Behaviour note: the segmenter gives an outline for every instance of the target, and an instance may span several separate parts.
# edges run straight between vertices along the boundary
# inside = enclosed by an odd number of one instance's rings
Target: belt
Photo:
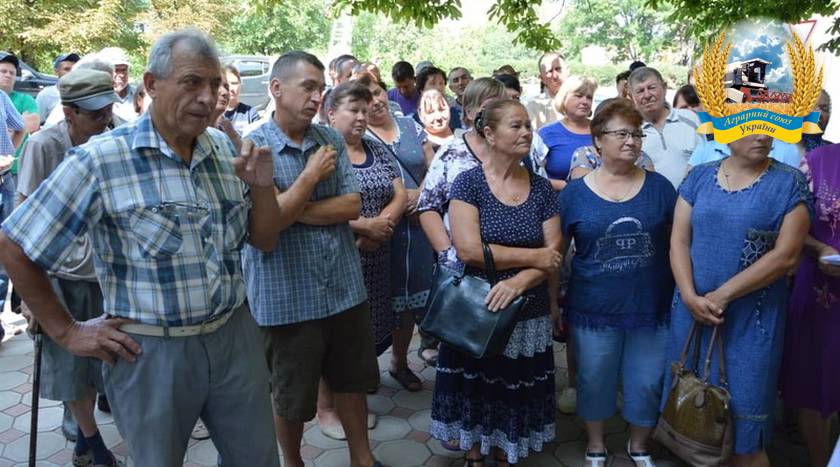
[[[126,333],[140,335],[156,337],[185,337],[210,334],[214,332],[226,324],[236,311],[236,310],[225,314],[220,317],[195,325],[172,327],[156,326],[137,323],[131,323],[120,326],[120,330]]]

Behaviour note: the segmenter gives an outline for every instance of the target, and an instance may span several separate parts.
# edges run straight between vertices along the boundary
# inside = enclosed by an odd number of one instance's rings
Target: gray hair
[[[271,78],[283,81],[289,77],[289,73],[301,62],[309,63],[318,69],[323,72],[325,68],[321,61],[314,55],[300,50],[288,52],[279,57],[272,67]],[[336,67],[339,65],[340,58],[336,60]]]
[[[628,86],[632,87],[634,84],[646,81],[647,80],[652,77],[655,77],[660,83],[665,84],[665,82],[660,72],[654,68],[645,66],[643,67],[639,67],[633,70],[628,78]]]
[[[83,57],[75,64],[74,69],[90,69],[107,73],[113,77],[114,72],[114,66],[108,61],[103,59],[97,54],[88,54]]]
[[[173,70],[173,48],[183,41],[194,56],[219,63],[219,54],[213,41],[205,33],[193,28],[189,28],[168,33],[159,38],[154,44],[149,54],[147,70],[158,79],[165,79]]]

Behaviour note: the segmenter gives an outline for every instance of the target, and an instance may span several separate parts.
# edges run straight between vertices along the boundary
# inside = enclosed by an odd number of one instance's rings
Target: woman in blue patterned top
[[[796,169],[768,158],[773,138],[762,135],[751,135],[729,144],[731,155],[723,160],[699,165],[692,169],[680,187],[671,240],[671,262],[678,289],[674,295],[669,350],[672,360],[676,360],[693,322],[720,326],[724,340],[727,375],[734,426],[734,466],[770,466],[765,450],[772,436],[777,384],[782,353],[788,288],[784,276],[797,265],[803,242],[808,232],[813,205],[805,176]],[[717,357],[711,371],[711,384],[720,385]],[[701,352],[705,352],[712,330],[706,327]],[[667,374],[664,388],[670,387],[671,375]]]
[[[531,300],[517,317],[518,321],[502,355],[477,359],[442,344],[439,356],[431,416],[431,435],[445,442],[453,440],[465,451],[467,466],[483,466],[483,457],[493,450],[497,466],[513,465],[533,451],[539,451],[555,437],[554,368],[552,345],[552,326],[560,321],[557,306],[550,306],[546,280],[562,263],[558,250],[561,244],[560,225],[554,194],[548,180],[528,172],[520,163],[530,150],[532,135],[529,118],[524,106],[518,102],[506,99],[489,102],[476,123],[477,133],[487,142],[488,154],[484,164],[462,172],[451,185],[449,210],[452,236],[459,257],[466,265],[467,273],[483,277],[482,241],[488,243],[492,249],[500,279],[485,299],[491,313],[505,307],[519,296],[527,294]]]
[[[646,445],[652,428],[656,425],[667,349],[669,309],[674,287],[668,260],[668,244],[676,193],[669,181],[661,175],[641,169],[635,164],[641,153],[643,134],[641,130],[642,116],[627,99],[614,99],[599,110],[592,121],[592,140],[603,164],[584,177],[571,181],[559,196],[564,237],[574,241],[576,248],[565,306],[577,363],[578,414],[585,422],[588,438],[584,467],[605,467],[608,461],[604,435],[604,421],[615,414],[617,389],[621,381],[624,395],[623,417],[630,425],[630,438],[627,449],[632,460],[641,467],[653,467]]]

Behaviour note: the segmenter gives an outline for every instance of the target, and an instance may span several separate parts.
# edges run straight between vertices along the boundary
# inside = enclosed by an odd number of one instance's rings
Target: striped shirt
[[[136,121],[92,139],[88,143],[72,149],[63,163],[2,225],[2,230],[23,249],[27,256],[47,271],[55,272],[75,246],[74,238],[88,233],[95,253],[94,264],[104,298],[104,311],[112,315],[129,318],[145,324],[176,326],[197,324],[235,309],[245,301],[245,288],[241,273],[240,254],[247,232],[250,201],[246,196],[246,186],[235,174],[231,162],[235,152],[227,136],[214,129],[208,129],[196,139],[190,164],[185,163],[166,143],[155,129],[148,112]]]
[[[665,120],[663,128],[661,132],[650,122],[644,120],[642,127],[645,137],[643,142],[642,149],[651,159],[657,172],[665,176],[676,189],[682,181],[688,172],[688,162],[696,146],[704,144],[704,138],[695,132],[699,126],[699,121],[697,117],[692,111],[683,109],[675,109],[666,103],[669,113]]]
[[[280,234],[274,252],[266,253],[250,246],[245,247],[243,263],[247,286],[249,307],[260,326],[277,326],[325,318],[345,311],[363,302],[367,297],[362,274],[359,255],[349,224],[318,226],[296,223]],[[333,145],[338,153],[335,173],[315,186],[311,201],[317,201],[352,193],[359,193],[359,188],[341,136],[332,129],[319,125],[309,125],[301,145],[292,142],[271,119],[246,136],[260,146],[271,147],[274,163],[274,182],[281,191],[288,190],[303,170],[309,157],[323,145]]]

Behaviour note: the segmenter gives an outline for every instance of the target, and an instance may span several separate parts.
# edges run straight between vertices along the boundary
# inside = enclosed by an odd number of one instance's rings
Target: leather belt
[[[140,335],[155,337],[185,337],[210,334],[222,327],[238,310],[234,310],[214,319],[195,325],[172,327],[156,326],[138,323],[131,323],[120,326],[120,330],[126,333]]]

